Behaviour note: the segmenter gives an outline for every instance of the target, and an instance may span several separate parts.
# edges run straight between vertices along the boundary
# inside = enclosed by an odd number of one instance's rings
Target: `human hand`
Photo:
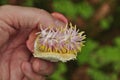
[[[5,5],[7,6],[1,6],[0,9],[0,80],[43,80],[45,79],[45,75],[48,75],[52,73],[54,69],[54,63],[49,62],[36,58],[33,57],[31,52],[29,51],[27,45],[26,47],[26,42],[31,31],[35,29],[39,24],[41,24],[46,27],[50,25],[56,26],[57,25],[61,26],[66,25],[63,23],[67,23],[67,21],[64,16],[61,15],[57,13],[54,13],[51,15],[47,12],[43,10],[34,8],[21,7],[15,6]]]

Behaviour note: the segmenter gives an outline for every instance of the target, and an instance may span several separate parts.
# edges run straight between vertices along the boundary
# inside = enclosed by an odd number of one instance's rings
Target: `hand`
[[[41,24],[46,27],[50,25],[57,26],[57,25],[61,26],[66,25],[62,22],[65,22],[66,23],[67,21],[64,16],[61,15],[57,13],[54,13],[51,15],[47,12],[43,10],[34,8],[21,7],[15,6],[5,5],[7,6],[1,6],[0,9],[0,80],[43,80],[45,79],[45,75],[48,75],[52,73],[54,69],[54,63],[48,62],[47,61],[36,58],[33,57],[32,54],[26,45],[26,42],[31,31],[35,29],[39,24]]]

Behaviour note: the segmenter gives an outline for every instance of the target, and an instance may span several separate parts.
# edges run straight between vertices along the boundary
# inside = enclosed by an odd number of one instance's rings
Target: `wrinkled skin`
[[[7,6],[1,6],[0,9],[0,80],[45,80],[45,75],[48,75],[52,73],[54,69],[54,63],[43,60],[36,58],[33,57],[32,54],[26,45],[26,42],[29,36],[30,32],[36,28],[39,24],[43,24],[41,25],[45,26],[54,25],[52,26],[62,25],[60,26],[66,25],[62,22],[67,22],[64,17],[58,14],[54,14],[54,13],[51,15],[47,12],[43,10],[34,8],[21,7],[15,6],[5,5]],[[64,18],[61,18],[62,17]]]

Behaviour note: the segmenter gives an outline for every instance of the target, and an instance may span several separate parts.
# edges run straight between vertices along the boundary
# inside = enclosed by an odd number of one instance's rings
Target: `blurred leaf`
[[[89,60],[88,65],[89,63],[90,67],[95,68],[95,69],[101,67],[101,65],[97,59],[96,55],[94,53],[94,56],[93,54]]]
[[[85,44],[85,45],[82,49],[80,53],[79,51],[77,58],[78,64],[83,64],[89,62],[90,55],[93,51],[93,50],[97,48],[98,44],[92,40],[90,39],[88,39]]]
[[[118,38],[115,38],[115,43],[120,49],[120,37],[116,37]]]
[[[89,69],[88,72],[88,74],[92,76],[93,79],[91,80],[117,80],[117,74],[113,74],[109,75],[105,74],[99,70],[91,69]]]
[[[76,18],[76,8],[75,8],[73,3],[69,0],[61,0],[57,1],[59,0],[54,0],[53,7],[54,5],[54,10],[62,13],[68,16],[68,17],[73,19]]]
[[[67,80],[64,78],[65,77],[61,75],[64,74],[67,70],[65,63],[60,63],[59,62],[58,67],[54,74],[53,73],[50,77],[51,80]]]
[[[63,0],[65,1],[61,0],[60,1],[54,0],[54,5],[53,3],[54,9],[54,10],[62,13],[68,16],[69,18],[74,19],[79,15],[83,17],[85,19],[89,19],[92,15],[94,11],[93,7],[87,3],[86,2],[82,2],[77,4],[72,3],[70,0]]]
[[[8,3],[8,0],[0,0],[0,5],[3,5]]]
[[[108,76],[107,76],[103,73],[98,70],[90,69],[88,70],[88,74],[92,76],[93,79],[91,80],[110,80]]]
[[[34,0],[25,0],[25,2],[21,5],[27,6],[31,6],[29,7],[34,6]]]
[[[114,68],[115,72],[119,73],[120,71],[120,63],[115,63],[114,66],[115,64]]]
[[[93,7],[89,4],[85,2],[83,2],[76,5],[76,6],[78,14],[84,18],[84,19],[88,19],[93,15],[94,11]]]
[[[101,28],[106,29],[108,29],[110,25],[108,20],[104,19],[102,19],[100,23]]]
[[[118,78],[117,74],[112,74],[111,76],[111,80],[118,80]]]
[[[99,59],[100,64],[105,64],[119,62],[120,60],[120,53],[119,55],[120,51],[119,49],[115,47],[106,46],[104,47],[103,47],[96,52],[97,56],[97,59]]]
[[[100,26],[102,29],[106,29],[105,30],[110,28],[111,26],[110,27],[112,20],[113,22],[112,16],[107,17],[109,18],[105,18],[100,21]]]

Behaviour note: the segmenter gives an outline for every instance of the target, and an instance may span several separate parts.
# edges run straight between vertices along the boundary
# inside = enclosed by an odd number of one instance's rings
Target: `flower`
[[[78,31],[80,30],[75,27],[77,26],[72,26],[71,22],[70,24],[65,26],[66,27],[45,27],[47,28],[40,26],[40,32],[36,33],[38,35],[37,40],[37,42],[35,44],[35,49],[37,45],[37,50],[44,53],[44,54],[49,52],[50,53],[66,54],[72,54],[77,55],[77,52],[81,50],[81,48],[83,45],[84,41],[83,40],[87,37],[85,36],[83,31],[81,32]]]
[[[85,35],[83,35],[84,32],[83,31],[79,33],[79,30],[76,29],[76,26],[73,27],[71,23],[70,22],[70,27],[69,29],[67,25],[64,27],[55,27],[57,28],[49,27],[44,29],[41,25],[40,30],[39,34],[38,32],[39,36],[39,42],[40,46],[39,49],[44,52],[56,52],[61,54],[70,53],[68,54],[72,53],[76,54],[79,50],[80,52],[82,45],[83,47],[83,42],[84,42],[83,40],[85,39]]]

